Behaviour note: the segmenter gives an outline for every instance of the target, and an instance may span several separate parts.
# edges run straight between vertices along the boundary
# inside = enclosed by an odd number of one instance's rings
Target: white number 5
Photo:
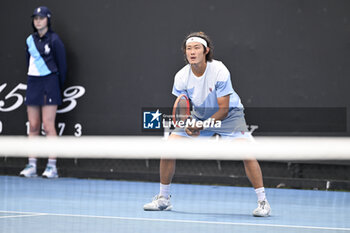
[[[5,100],[12,98],[17,98],[17,100],[12,106],[5,108],[4,109],[5,103],[3,100],[0,100],[0,112],[9,112],[14,110],[21,106],[21,105],[23,102],[23,96],[20,94],[16,93],[17,90],[26,90],[28,85],[20,83],[8,94],[5,96]],[[0,86],[0,93],[7,85],[7,83],[5,83]]]

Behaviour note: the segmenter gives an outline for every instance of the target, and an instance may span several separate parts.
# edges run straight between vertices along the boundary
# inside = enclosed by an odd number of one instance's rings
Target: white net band
[[[321,160],[338,160],[349,159],[350,155],[350,138],[336,137],[255,137],[255,142],[219,140],[208,139],[196,140],[191,139],[177,140],[165,140],[160,137],[120,136],[87,136],[79,138],[71,137],[61,137],[51,138],[39,137],[35,138],[21,137],[0,137],[0,156],[13,157],[25,157],[29,156],[44,157],[54,156],[62,158],[103,158],[153,159],[162,158],[218,160],[242,160],[252,158],[256,158],[260,160],[310,160],[314,159]]]

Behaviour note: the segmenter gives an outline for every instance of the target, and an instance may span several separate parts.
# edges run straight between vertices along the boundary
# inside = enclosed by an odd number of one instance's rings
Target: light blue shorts
[[[201,130],[199,136],[190,136],[186,133],[184,128],[177,128],[171,133],[184,137],[194,138],[211,137],[217,135],[222,139],[229,139],[240,138],[247,139],[252,141],[254,140],[252,134],[248,130],[244,116],[244,110],[241,108],[232,109],[229,113],[227,118],[222,121],[222,127],[217,129],[213,129],[213,128],[205,130]]]
[[[229,133],[221,133],[219,134],[213,131],[205,130],[201,130],[199,136],[191,136],[186,133],[184,129],[177,129],[170,134],[173,134],[178,135],[184,137],[196,139],[199,138],[208,137],[212,137],[216,135],[218,135],[220,139],[246,139],[250,141],[254,141],[254,139],[251,133],[251,132],[238,131]]]

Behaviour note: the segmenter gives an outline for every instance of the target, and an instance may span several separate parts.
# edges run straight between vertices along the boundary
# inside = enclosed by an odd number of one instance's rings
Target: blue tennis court
[[[268,198],[272,208],[272,216],[265,218],[256,218],[251,215],[252,210],[256,207],[256,196],[252,188],[202,185],[172,184],[172,202],[174,211],[162,212],[145,212],[142,207],[145,203],[150,201],[159,189],[159,183],[64,178],[49,180],[38,178],[29,179],[11,176],[0,176],[1,189],[0,194],[0,232],[12,233],[21,232],[51,233],[56,232],[135,232],[139,233],[148,232],[221,232],[300,232],[350,232],[350,192],[280,189],[267,189]]]

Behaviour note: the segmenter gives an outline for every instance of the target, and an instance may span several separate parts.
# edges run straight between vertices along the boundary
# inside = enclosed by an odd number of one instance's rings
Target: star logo
[[[143,111],[143,129],[161,129],[161,120],[162,114],[158,108],[156,111]]]
[[[161,113],[159,113],[159,109],[157,109],[157,110],[155,113],[151,113],[151,114],[153,117],[151,121],[152,122],[155,120],[159,121],[159,116],[161,116]]]

